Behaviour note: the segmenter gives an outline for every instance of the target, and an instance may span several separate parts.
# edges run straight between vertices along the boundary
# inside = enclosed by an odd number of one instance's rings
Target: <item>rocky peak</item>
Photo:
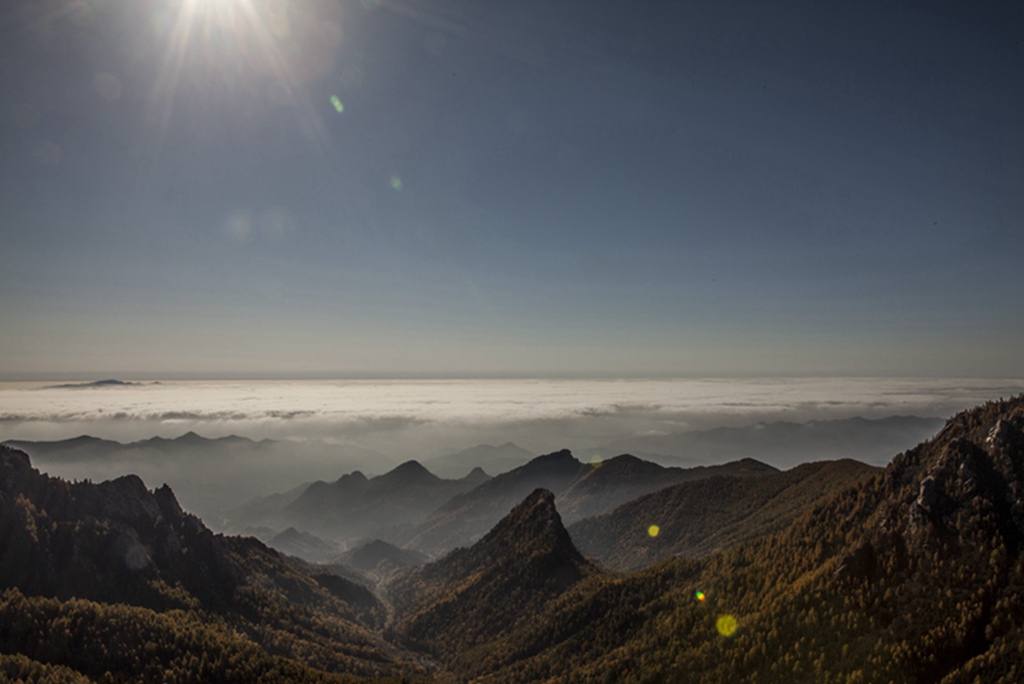
[[[489,532],[479,544],[521,552],[528,549],[532,552],[543,551],[554,551],[573,561],[584,562],[583,558],[574,546],[555,506],[555,496],[550,490],[538,488],[518,505]]]
[[[997,538],[1013,549],[1024,545],[1024,395],[1015,398],[986,404],[954,416],[934,438],[895,458],[884,474],[886,496],[881,507],[883,529],[907,535],[908,539],[923,543],[939,541],[971,544],[979,540]]]
[[[23,451],[11,447],[5,444],[0,444],[0,462],[5,468],[9,467],[18,469],[31,468],[31,461],[29,455]]]
[[[163,516],[170,521],[177,521],[182,519],[185,515],[175,495],[169,485],[165,484],[153,492],[154,498]]]

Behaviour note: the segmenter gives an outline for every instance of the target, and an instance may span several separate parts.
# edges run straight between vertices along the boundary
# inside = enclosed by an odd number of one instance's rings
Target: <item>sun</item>
[[[333,71],[342,35],[341,2],[289,2],[285,0],[170,0],[167,5],[159,38],[161,53],[159,73],[152,86],[150,98],[150,117],[162,138],[168,127],[175,100],[186,87],[192,94],[213,101],[232,88],[240,88],[256,80],[271,81],[277,92],[284,92],[298,111],[303,107],[302,87]]]

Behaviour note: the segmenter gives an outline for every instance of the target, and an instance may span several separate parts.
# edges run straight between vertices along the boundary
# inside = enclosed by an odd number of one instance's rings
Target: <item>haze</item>
[[[651,380],[430,380],[408,381],[180,381],[94,387],[43,383],[7,383],[0,385],[0,425],[3,439],[63,439],[85,434],[122,442],[158,436],[173,438],[191,430],[209,438],[238,434],[254,439],[316,439],[373,448],[392,458],[421,458],[482,443],[514,442],[537,453],[565,447],[584,448],[613,440],[778,420],[798,422],[858,417],[881,418],[897,414],[943,418],[993,396],[1008,396],[1021,391],[1024,381],[839,378],[763,378],[759,379]]]

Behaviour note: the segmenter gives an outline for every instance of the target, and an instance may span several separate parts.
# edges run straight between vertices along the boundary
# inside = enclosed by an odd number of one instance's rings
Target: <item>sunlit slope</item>
[[[596,558],[609,567],[622,570],[636,570],[674,555],[694,557],[725,550],[739,543],[782,529],[822,499],[867,479],[880,469],[850,460],[804,464],[784,472],[774,472],[758,477],[717,476],[667,487],[625,504],[607,514],[583,520],[569,527],[570,534],[582,553]]]

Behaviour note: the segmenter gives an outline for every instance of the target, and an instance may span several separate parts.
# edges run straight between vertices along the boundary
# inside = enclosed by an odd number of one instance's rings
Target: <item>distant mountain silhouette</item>
[[[266,545],[288,555],[314,562],[327,561],[338,557],[343,551],[343,547],[336,543],[324,540],[311,534],[299,531],[291,526],[285,530],[273,536],[266,540]]]
[[[458,546],[472,543],[493,527],[513,506],[534,489],[543,488],[557,493],[559,505],[569,512],[572,520],[605,512],[632,498],[678,482],[724,473],[750,475],[777,472],[774,468],[749,460],[734,464],[694,469],[667,468],[626,455],[599,464],[586,464],[577,460],[568,449],[540,456],[522,466],[497,476],[476,488],[454,497],[435,512],[411,534],[405,545],[431,555],[437,555]]]
[[[390,461],[376,452],[349,446],[342,448],[313,440],[298,442],[265,440],[255,441],[235,435],[209,439],[192,431],[173,438],[156,437],[128,443],[123,443],[86,436],[56,441],[9,440],[4,443],[28,453],[40,468],[68,479],[104,480],[135,473],[146,482],[171,483],[184,508],[198,514],[217,530],[228,531],[227,521],[222,518],[226,512],[283,487],[291,487],[323,477],[323,473],[371,465],[377,467]],[[237,525],[230,531],[236,531],[246,525]],[[282,531],[287,525],[276,528]]]
[[[537,455],[510,442],[506,443],[499,446],[485,445],[478,445],[453,453],[428,459],[427,464],[433,472],[443,475],[454,477],[460,476],[472,467],[479,467],[490,473],[503,473],[525,464]]]
[[[144,383],[125,381],[114,379],[106,379],[96,381],[76,383],[70,383],[47,386],[42,389],[58,389],[81,388],[96,388],[126,386],[136,386],[146,384]]]
[[[416,461],[409,461],[378,477],[368,478],[358,471],[344,475],[332,483],[320,481],[309,485],[293,499],[263,497],[227,514],[238,526],[266,526],[276,529],[291,527],[328,539],[356,543],[362,539],[401,540],[433,511],[457,494],[470,490],[489,479],[478,467],[461,480],[448,480],[437,477]]]
[[[526,623],[546,605],[596,570],[574,547],[555,507],[555,497],[550,491],[538,488],[509,513],[481,540],[468,549],[458,549],[436,562],[400,573],[387,586],[386,591],[399,617],[393,626],[394,633],[411,646],[425,649],[445,662],[456,660],[464,653],[519,624]],[[556,462],[549,461],[545,465],[557,470]]]
[[[942,419],[911,416],[892,416],[879,419],[854,418],[796,423],[783,421],[736,427],[728,427],[635,437],[610,443],[589,451],[603,455],[633,453],[666,465],[687,465],[720,463],[751,457],[784,469],[806,462],[847,458],[883,466],[894,454],[911,447],[934,434],[944,424]]]

